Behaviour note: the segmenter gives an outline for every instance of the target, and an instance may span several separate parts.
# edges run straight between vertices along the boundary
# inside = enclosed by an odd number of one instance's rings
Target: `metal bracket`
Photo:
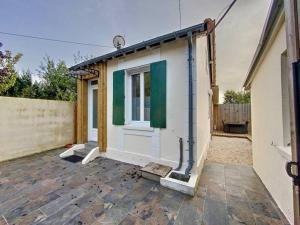
[[[286,171],[289,176],[293,179],[293,182],[295,186],[299,186],[300,184],[300,178],[299,174],[295,174],[293,173],[293,169],[294,167],[294,171],[298,171],[298,166],[299,166],[297,162],[291,161],[286,164]]]
[[[99,77],[99,71],[94,69],[80,69],[76,70],[70,70],[68,75],[74,77],[78,79],[82,79],[82,76],[91,74],[96,76]]]

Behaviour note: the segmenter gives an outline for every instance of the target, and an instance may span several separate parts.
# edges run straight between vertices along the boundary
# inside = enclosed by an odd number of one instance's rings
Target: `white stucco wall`
[[[291,180],[287,175],[285,169],[285,165],[288,159],[276,146],[283,146],[283,122],[282,99],[281,76],[281,55],[286,49],[286,40],[284,24],[282,23],[280,26],[279,32],[273,40],[271,45],[267,51],[260,65],[256,70],[254,79],[251,85],[252,135],[253,135],[253,167],[273,197],[280,208],[292,224],[293,218],[292,184]]]
[[[208,58],[207,37],[205,36],[199,36],[196,40],[196,56],[195,58],[197,78],[196,82],[197,86],[197,96],[196,105],[197,109],[196,113],[197,135],[196,139],[198,144],[197,147],[196,159],[197,167],[199,174],[202,169],[211,138],[210,127],[210,116],[211,111],[210,111],[212,96],[212,92],[210,87],[210,83],[209,68]]]
[[[164,44],[156,49],[152,49],[133,54],[121,59],[108,62],[108,79],[107,98],[108,106],[107,110],[108,120],[108,144],[106,156],[120,160],[136,164],[143,165],[151,161],[171,166],[175,168],[178,164],[179,156],[179,137],[183,137],[184,147],[184,154],[182,171],[186,168],[188,157],[188,147],[187,143],[188,135],[188,51],[186,40],[180,40]],[[139,128],[134,128],[128,124],[124,126],[116,126],[112,124],[112,116],[113,72],[117,70],[136,67],[152,63],[161,60],[167,60],[167,129]],[[207,71],[196,73],[195,68],[202,70],[207,62],[206,37],[194,41],[194,46],[197,51],[198,60],[194,60],[194,101],[195,105],[194,110],[194,133],[195,145],[194,150],[195,162],[198,162],[198,158],[201,154],[202,150],[206,145],[209,129],[207,129],[208,114],[207,107],[201,104],[207,104],[208,96],[207,86],[209,86],[209,81],[207,77],[198,79],[198,76],[206,75]],[[198,93],[196,89],[203,87],[206,89]],[[197,113],[196,109],[203,111],[202,113]],[[202,122],[203,115],[205,123],[197,125]],[[203,92],[206,97],[201,97]]]
[[[7,160],[24,156],[64,146],[74,142],[74,103],[70,102],[44,100],[6,97],[0,97],[0,161]]]

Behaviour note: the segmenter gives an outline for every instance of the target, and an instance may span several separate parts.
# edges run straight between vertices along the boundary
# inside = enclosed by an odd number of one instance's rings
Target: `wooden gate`
[[[251,105],[249,104],[217,104],[216,107],[215,112],[216,114],[214,118],[215,119],[214,124],[214,130],[217,131],[223,131],[223,122],[221,121],[242,123],[248,121],[248,130],[250,134],[251,132]]]

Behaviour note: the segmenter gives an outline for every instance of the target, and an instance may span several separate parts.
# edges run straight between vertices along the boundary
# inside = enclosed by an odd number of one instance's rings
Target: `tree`
[[[250,94],[250,92],[236,92],[232,90],[227,90],[224,95],[224,104],[243,104],[250,103],[251,99]]]
[[[15,84],[17,77],[17,73],[15,68],[15,64],[19,61],[22,56],[22,54],[18,53],[17,54],[13,56],[13,54],[9,51],[7,50],[3,53],[4,52],[0,51],[0,94],[2,94],[5,92]]]
[[[41,98],[48,99],[57,100],[72,101],[76,101],[76,82],[75,78],[68,76],[69,71],[64,61],[60,60],[56,63],[48,56],[46,56],[41,64],[39,68],[38,73],[41,79],[40,85],[41,89]]]
[[[28,69],[27,71],[23,71],[21,75],[17,75],[17,77],[14,86],[13,86],[6,91],[6,92],[2,94],[6,96],[16,97],[35,98],[41,98],[41,92],[39,83],[37,81],[33,82],[32,79],[32,75],[30,71]]]
[[[76,51],[78,52],[75,54],[73,54],[74,62],[75,64],[79,64],[80,63],[91,59],[95,57],[92,55],[88,55],[82,56],[80,51]]]

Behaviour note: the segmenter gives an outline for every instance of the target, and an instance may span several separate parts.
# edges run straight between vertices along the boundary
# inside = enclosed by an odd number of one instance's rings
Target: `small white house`
[[[190,175],[194,186],[201,171],[211,137],[212,101],[212,90],[216,90],[215,59],[215,38],[213,28],[214,24],[212,20],[208,19],[203,23],[193,26],[124,48],[119,49],[111,53],[92,59],[71,67],[72,72],[78,76],[77,129],[77,148],[81,148],[83,144],[92,141],[97,142],[99,147],[95,151],[86,156],[91,159],[99,155],[126,162],[143,166],[150,162],[158,163],[176,168],[180,163],[180,139],[183,143],[183,152],[181,172]]]
[[[253,151],[253,167],[272,196],[282,211],[289,220],[293,225],[293,196],[292,181],[285,171],[285,166],[287,162],[291,160],[290,109],[288,85],[288,74],[287,51],[284,6],[284,0],[273,0],[260,41],[244,85],[245,89],[251,90],[252,143]]]

